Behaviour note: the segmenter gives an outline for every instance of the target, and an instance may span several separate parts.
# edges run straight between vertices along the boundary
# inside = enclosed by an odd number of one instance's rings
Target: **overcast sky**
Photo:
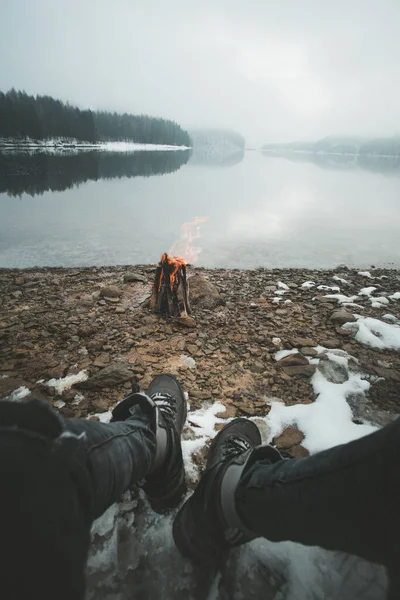
[[[241,132],[249,143],[319,138],[329,134],[390,135],[400,132],[400,0],[57,0],[0,0],[0,89],[14,87],[32,93],[49,94],[86,107],[151,114],[175,119],[185,127],[228,127]]]

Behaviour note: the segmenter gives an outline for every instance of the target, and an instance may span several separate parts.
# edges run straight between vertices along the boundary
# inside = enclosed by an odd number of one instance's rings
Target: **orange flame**
[[[169,281],[171,292],[175,283],[177,283],[177,278],[176,278],[179,268],[187,264],[183,258],[170,256],[166,253],[163,253],[161,257],[161,264],[167,263],[170,268],[170,281]],[[161,289],[165,273],[163,269],[163,275],[160,279],[159,284],[159,292]]]
[[[181,227],[181,239],[177,240],[172,246],[169,252],[172,255],[182,256],[189,263],[195,263],[197,260],[202,248],[193,246],[193,240],[200,238],[200,225],[210,219],[207,217],[196,217],[193,221],[184,223]]]

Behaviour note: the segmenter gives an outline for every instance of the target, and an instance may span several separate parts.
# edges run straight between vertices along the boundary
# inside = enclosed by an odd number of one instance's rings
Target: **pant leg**
[[[156,446],[155,435],[151,428],[148,416],[143,413],[139,407],[134,407],[132,417],[125,421],[106,424],[95,421],[73,418],[64,420],[65,429],[76,435],[84,434],[83,439],[85,450],[86,466],[89,472],[92,484],[94,504],[94,518],[98,517],[112,504],[120,498],[123,493],[146,476],[152,465],[155,456]]]
[[[360,439],[305,458],[278,461],[274,464],[262,458],[262,447],[254,451],[237,487],[236,498],[236,507],[246,525],[261,536],[273,541],[289,540],[308,545],[316,545],[329,549],[343,551],[400,570],[400,418],[382,429]]]

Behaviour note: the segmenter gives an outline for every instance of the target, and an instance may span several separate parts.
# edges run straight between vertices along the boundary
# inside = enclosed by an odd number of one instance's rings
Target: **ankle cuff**
[[[158,407],[156,405],[155,410],[156,420],[155,418],[156,453],[155,457],[150,473],[154,472],[156,470],[162,466],[165,460],[167,454],[168,444],[168,435],[165,427],[160,424],[160,420],[162,417]]]
[[[249,459],[254,449],[250,449],[237,457],[230,463],[225,472],[222,479],[220,492],[222,515],[225,524],[224,535],[228,543],[232,545],[238,545],[249,541],[260,536],[245,526],[236,509],[235,498],[237,486]]]

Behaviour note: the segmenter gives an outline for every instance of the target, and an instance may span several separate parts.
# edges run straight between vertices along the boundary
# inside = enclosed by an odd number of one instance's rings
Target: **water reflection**
[[[400,156],[384,156],[363,154],[320,153],[282,150],[281,152],[273,151],[263,151],[262,154],[266,157],[281,157],[296,162],[310,162],[324,169],[332,169],[349,170],[357,168],[378,173],[392,174],[400,177]]]
[[[33,196],[42,194],[47,191],[63,191],[91,180],[119,178],[125,177],[130,178],[139,176],[147,177],[169,173],[176,171],[189,160],[190,150],[178,151],[157,151],[113,152],[92,150],[66,154],[54,154],[43,152],[0,152],[0,193],[6,193],[10,196],[20,196],[24,193]]]

